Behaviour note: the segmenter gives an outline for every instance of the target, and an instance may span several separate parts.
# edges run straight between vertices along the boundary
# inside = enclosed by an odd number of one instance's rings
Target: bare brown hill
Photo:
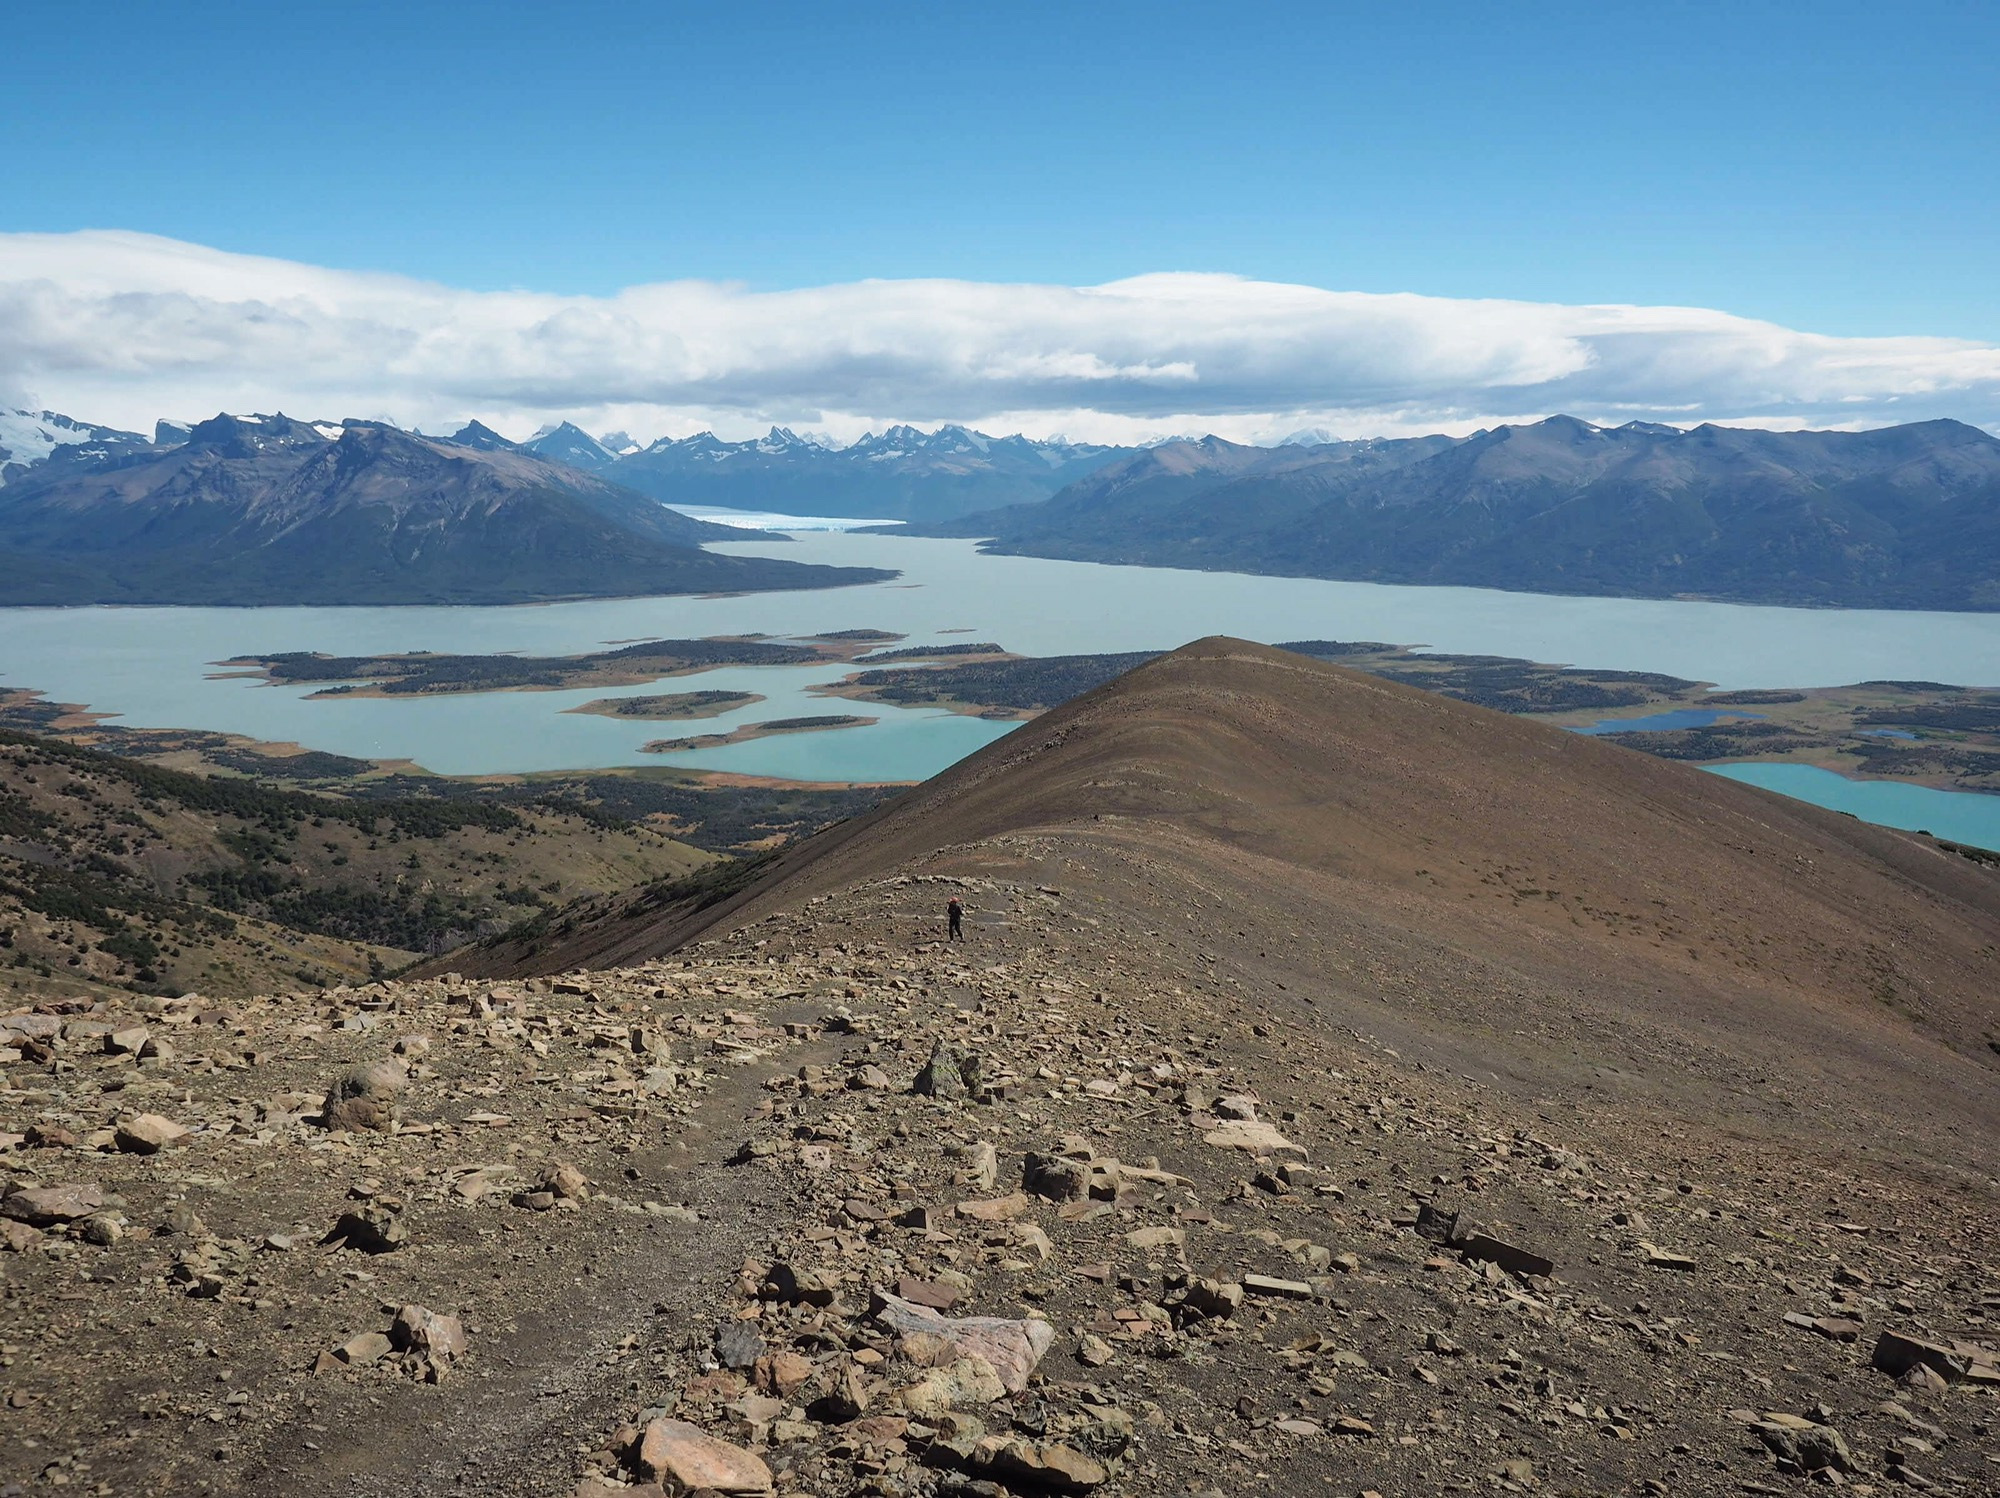
[[[1843,1136],[1949,1164],[1956,1128],[1988,1129],[2000,1096],[2000,1023],[1991,994],[2000,942],[2000,883],[1989,870],[1910,837],[1635,752],[1255,644],[1219,637],[1187,646],[1057,710],[873,813],[799,845],[745,892],[692,917],[642,901],[608,910],[541,946],[454,954],[450,966],[502,976],[623,965],[660,955],[710,928],[745,925],[854,885],[915,873],[1040,881],[1091,914],[1108,954],[1276,1017],[1362,1028],[1430,1062],[1550,1098],[1626,1100],[1755,1132]]]

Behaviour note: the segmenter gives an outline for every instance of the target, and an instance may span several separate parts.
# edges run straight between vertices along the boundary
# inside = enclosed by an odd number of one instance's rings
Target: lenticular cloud
[[[1868,425],[1946,415],[1994,426],[2000,419],[2000,347],[1945,338],[1828,338],[1704,309],[1546,304],[1344,292],[1205,274],[1151,274],[1096,287],[888,280],[766,293],[710,282],[661,282],[602,297],[466,291],[414,280],[245,256],[128,232],[0,236],[0,386],[87,419],[141,427],[156,417],[274,408],[310,417],[370,416],[426,426],[471,415],[520,430],[560,417],[595,419],[652,434],[790,424],[846,435],[898,421],[964,423],[1112,441],[1205,430],[1256,441],[1316,423],[1353,435],[1454,428],[1563,411],[1596,419]]]

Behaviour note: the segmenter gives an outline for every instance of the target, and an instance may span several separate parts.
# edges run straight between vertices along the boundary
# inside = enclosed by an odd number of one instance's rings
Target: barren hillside
[[[512,964],[589,966],[560,977],[445,975],[214,1007],[148,998],[0,1018],[8,1356],[0,1480],[132,1492],[519,1495],[1237,1493],[1779,1494],[1823,1483],[1983,1496],[2000,1476],[2000,1278],[1992,1261],[2000,1091],[1990,994],[2000,903],[1988,870],[1908,839],[1621,750],[1255,646],[1220,639],[1194,645],[1053,713],[925,787],[798,849],[743,895],[693,916],[607,916]],[[966,906],[965,941],[945,941],[943,904]]]

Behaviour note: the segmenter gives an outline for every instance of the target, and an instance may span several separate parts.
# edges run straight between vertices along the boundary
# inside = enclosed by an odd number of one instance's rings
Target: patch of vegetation
[[[211,763],[249,775],[280,779],[305,780],[336,780],[367,774],[374,769],[372,761],[320,751],[307,751],[292,755],[267,755],[232,747],[208,750],[207,757]]]
[[[1567,670],[1526,662],[1472,657],[1425,657],[1423,666],[1401,669],[1377,668],[1375,674],[1481,706],[1512,713],[1551,713],[1608,710],[1649,703],[1662,690],[1692,689],[1699,684],[1647,673]]]
[[[1939,838],[1934,840],[1940,848],[1953,853],[1970,861],[1992,868],[2000,868],[2000,852],[1977,847]],[[2000,1051],[2000,1045],[1996,1045],[1995,1049]]]
[[[675,694],[653,694],[620,698],[608,698],[585,704],[577,710],[595,712],[610,716],[650,719],[674,719],[709,716],[760,700],[757,694],[722,690],[704,690]]]
[[[1885,726],[1909,729],[1928,729],[1951,732],[1990,733],[2000,732],[2000,693],[1966,694],[1962,699],[1943,703],[1911,704],[1859,710],[1855,715],[1856,724],[1862,726]]]
[[[777,840],[793,840],[874,808],[894,792],[881,787],[857,787],[827,790],[773,786],[710,787],[689,779],[607,773],[561,779],[555,792],[564,805],[587,804],[620,821],[638,822],[654,818],[670,821],[675,837],[707,851],[728,854]],[[504,793],[527,799],[549,797],[546,780],[538,786],[508,788]]]
[[[1004,647],[994,642],[958,643],[912,647],[874,653],[865,658],[865,663],[872,664],[893,661],[946,658],[1004,653]]]
[[[144,803],[174,802],[191,809],[262,824],[272,833],[287,833],[300,822],[315,817],[346,822],[371,835],[385,827],[406,837],[434,837],[471,825],[494,831],[518,830],[521,819],[504,807],[480,801],[454,801],[436,797],[361,801],[263,787],[250,782],[202,776],[7,730],[0,730],[0,745],[31,746],[49,761],[129,784]]]
[[[1702,728],[1638,731],[1599,735],[1603,739],[1662,758],[1698,762],[1784,754],[1820,746],[1822,740],[1783,725],[1763,723],[1724,723]]]
[[[817,715],[775,719],[751,725],[754,729],[772,733],[845,727],[871,722],[869,718],[853,715]]]
[[[293,929],[342,940],[427,952],[445,951],[494,926],[496,917],[491,908],[462,894],[435,890],[375,889],[353,885],[313,888],[300,879],[260,866],[211,871],[192,875],[189,881],[204,890],[216,908],[251,916]],[[538,905],[554,903],[528,890],[528,899]]]
[[[1363,641],[1347,642],[1324,640],[1299,640],[1276,643],[1275,648],[1325,659],[1339,659],[1354,656],[1401,653],[1402,647],[1382,642]]]
[[[1807,701],[1807,693],[1785,690],[1744,689],[1731,691],[1712,692],[1701,698],[1703,705],[1726,706],[1786,705]]]
[[[692,915],[727,900],[757,881],[778,855],[774,850],[747,857],[721,859],[685,876],[652,882],[618,904],[626,917],[642,916],[676,908],[684,915]],[[530,943],[570,933],[582,917],[604,908],[603,899],[587,899],[558,911],[546,910],[484,940],[481,945],[488,948],[517,943]]]

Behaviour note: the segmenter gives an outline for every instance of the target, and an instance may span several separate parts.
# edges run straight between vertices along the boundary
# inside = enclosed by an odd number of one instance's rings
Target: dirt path
[[[769,1241],[790,1212],[784,1183],[768,1173],[731,1170],[728,1164],[770,1076],[835,1055],[836,1045],[819,1039],[788,1041],[756,1063],[723,1072],[694,1113],[669,1125],[666,1137],[627,1158],[646,1191],[693,1204],[703,1213],[697,1224],[623,1213],[575,1243],[550,1244],[506,1288],[507,1303],[521,1308],[501,1334],[479,1337],[474,1360],[439,1390],[408,1383],[328,1384],[317,1403],[272,1430],[262,1453],[216,1491],[386,1498],[438,1494],[524,1495],[567,1492],[574,1483],[579,1437],[608,1432],[612,1413],[646,1396],[648,1370],[696,1337],[706,1343],[719,1316],[732,1306],[733,1272],[748,1251]],[[800,1010],[766,1015],[773,1022],[811,1018]]]

